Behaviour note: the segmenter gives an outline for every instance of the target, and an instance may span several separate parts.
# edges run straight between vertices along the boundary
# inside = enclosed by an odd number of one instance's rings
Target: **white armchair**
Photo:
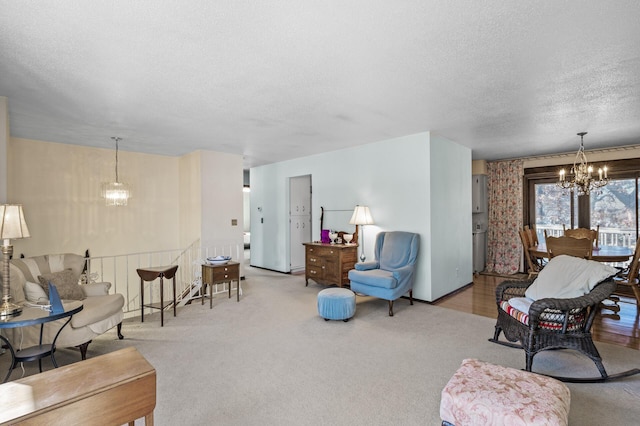
[[[46,290],[48,282],[55,284],[62,300],[82,300],[83,310],[73,316],[69,324],[62,330],[56,342],[56,347],[76,347],[80,349],[82,360],[86,359],[87,348],[92,339],[117,326],[117,336],[122,339],[121,329],[123,317],[124,298],[120,293],[109,294],[111,282],[78,284],[87,259],[79,254],[62,254],[46,255],[11,260],[10,281],[12,301],[19,304],[27,302],[35,303],[49,299]],[[34,346],[39,343],[40,325],[8,330],[6,337],[12,342],[21,342],[22,347]],[[44,324],[42,343],[51,343],[66,319]]]

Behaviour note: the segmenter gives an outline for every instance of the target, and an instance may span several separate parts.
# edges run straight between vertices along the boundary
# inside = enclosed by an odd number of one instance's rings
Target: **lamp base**
[[[4,301],[0,306],[0,319],[4,319],[8,317],[17,316],[22,313],[22,306],[13,303],[9,301]]]

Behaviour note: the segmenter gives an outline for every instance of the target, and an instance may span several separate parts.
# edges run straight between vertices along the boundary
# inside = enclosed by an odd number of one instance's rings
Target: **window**
[[[588,196],[579,197],[574,193],[570,193],[556,186],[558,166],[525,169],[524,184],[524,224],[536,226],[539,240],[543,240],[545,229],[549,235],[562,235],[564,226],[572,228],[578,227],[595,228],[599,225],[599,244],[604,245],[616,245],[634,248],[639,231],[639,213],[640,195],[638,190],[640,183],[640,163],[637,159],[608,162],[611,172],[609,185],[594,191]]]
[[[615,245],[632,247],[637,233],[637,219],[636,208],[638,196],[637,185],[637,179],[617,179],[609,182],[609,184],[590,196],[590,214],[592,226],[599,225],[600,234],[599,239],[601,245]]]

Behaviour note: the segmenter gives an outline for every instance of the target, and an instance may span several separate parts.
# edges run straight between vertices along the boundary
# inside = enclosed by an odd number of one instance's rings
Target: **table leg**
[[[176,315],[176,278],[174,274],[173,281],[173,310],[174,318]]]
[[[163,294],[163,276],[161,273],[160,278],[160,299],[161,323],[161,327],[163,327],[163,315],[164,311]]]
[[[241,278],[237,277],[237,302],[239,302],[240,288],[240,279]]]
[[[210,300],[210,309],[212,309],[213,293],[213,284],[209,284]]]
[[[141,322],[144,322],[144,283],[143,285],[144,282],[142,278],[140,280],[140,290],[141,310]]]
[[[3,384],[7,382],[13,370],[16,365],[15,358],[15,354],[12,346],[8,340],[4,336],[0,334],[0,339],[5,343],[9,350],[11,354],[11,358],[12,358],[8,371],[3,381]]]

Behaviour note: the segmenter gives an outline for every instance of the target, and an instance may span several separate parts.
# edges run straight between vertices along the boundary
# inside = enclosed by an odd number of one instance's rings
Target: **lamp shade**
[[[0,239],[8,240],[9,239],[17,239],[30,237],[29,231],[23,213],[22,205],[14,205],[6,204],[4,205],[0,205]]]
[[[375,224],[371,214],[369,207],[365,206],[356,205],[352,216],[349,223],[357,225],[368,225]]]

